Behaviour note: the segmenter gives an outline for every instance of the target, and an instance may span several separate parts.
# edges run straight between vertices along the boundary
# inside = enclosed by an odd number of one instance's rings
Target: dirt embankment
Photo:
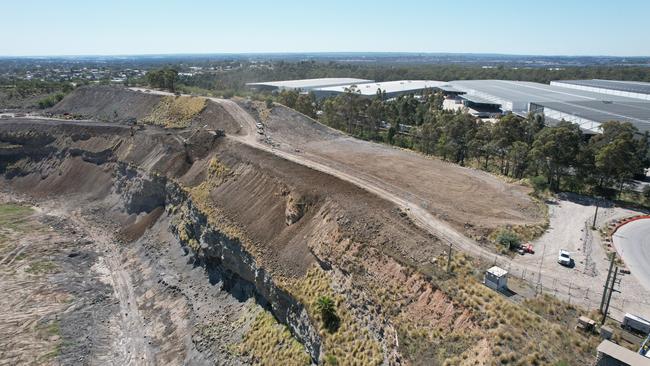
[[[485,238],[485,234],[500,226],[538,225],[544,222],[543,213],[528,195],[530,190],[521,186],[507,183],[485,172],[460,166],[431,157],[381,144],[357,140],[316,122],[303,115],[283,106],[275,106],[263,121],[266,135],[277,147],[285,151],[298,153],[312,160],[354,175],[396,196],[414,203],[455,227],[456,229],[480,240]]]
[[[127,123],[156,124],[173,128],[182,128],[191,127],[223,130],[227,133],[236,134],[240,132],[241,127],[221,106],[204,98],[196,97],[163,96],[155,94],[131,90],[123,87],[115,86],[84,86],[76,89],[55,106],[48,110],[50,114],[58,116],[64,115],[115,123]]]
[[[204,130],[168,130],[148,127],[134,132],[129,127],[91,122],[75,124],[22,120],[0,122],[0,142],[13,146],[1,151],[2,187],[14,194],[26,194],[58,214],[86,228],[99,253],[96,265],[107,264],[106,275],[120,309],[110,313],[112,331],[125,335],[126,346],[104,345],[134,364],[160,363],[171,364],[218,362],[226,364],[282,362],[288,364],[336,360],[340,364],[441,364],[447,358],[469,359],[477,352],[484,355],[488,363],[519,359],[512,354],[530,343],[527,336],[503,337],[552,326],[558,335],[540,343],[540,348],[552,341],[554,350],[535,356],[535,361],[558,361],[572,344],[557,339],[563,330],[500,298],[484,295],[473,275],[465,278],[461,289],[433,262],[439,262],[445,246],[413,225],[397,207],[351,184]],[[316,302],[325,295],[335,300],[338,329],[326,331]],[[506,320],[494,306],[535,322],[530,330],[521,325],[506,329]],[[144,359],[127,357],[130,349],[141,349]],[[76,352],[64,346],[60,353]],[[463,268],[462,258],[454,268]],[[286,324],[290,332],[276,322]],[[103,354],[92,348],[91,354]]]

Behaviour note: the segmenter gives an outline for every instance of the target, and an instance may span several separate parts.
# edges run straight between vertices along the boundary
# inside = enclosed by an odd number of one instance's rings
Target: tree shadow
[[[324,326],[326,330],[330,333],[335,333],[340,327],[340,321],[341,321],[340,317],[336,314],[331,314],[326,318],[328,319],[324,318]]]

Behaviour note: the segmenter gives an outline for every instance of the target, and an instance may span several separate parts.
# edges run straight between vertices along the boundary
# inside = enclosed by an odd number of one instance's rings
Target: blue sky
[[[65,0],[2,0],[1,10],[0,55],[57,55],[194,53],[377,51],[494,53],[552,55],[595,55],[650,56],[650,0],[565,1],[462,0],[458,1],[420,0],[323,0],[319,1],[257,0],[188,0],[184,1],[144,0],[81,1]]]

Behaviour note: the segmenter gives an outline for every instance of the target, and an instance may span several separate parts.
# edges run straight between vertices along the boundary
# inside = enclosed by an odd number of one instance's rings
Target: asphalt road
[[[650,291],[650,219],[641,219],[624,225],[617,230],[613,237],[613,243],[618,252],[630,270],[632,275],[641,283],[644,288]]]

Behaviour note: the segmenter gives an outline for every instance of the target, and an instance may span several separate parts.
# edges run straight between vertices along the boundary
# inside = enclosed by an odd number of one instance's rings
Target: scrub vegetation
[[[206,106],[206,99],[198,97],[176,96],[164,96],[158,104],[156,104],[150,114],[143,119],[142,122],[155,125],[162,126],[166,128],[185,128],[189,126],[192,119],[200,113]]]

